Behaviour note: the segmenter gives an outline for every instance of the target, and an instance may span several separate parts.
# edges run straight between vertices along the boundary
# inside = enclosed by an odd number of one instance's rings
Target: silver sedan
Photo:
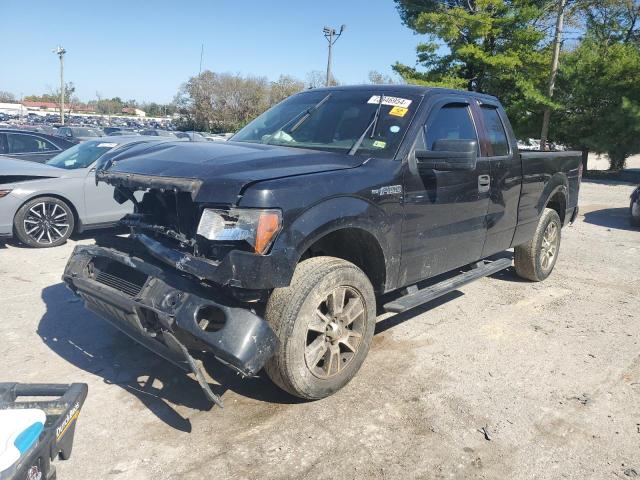
[[[114,226],[120,218],[132,210],[131,201],[119,205],[113,198],[113,187],[103,183],[95,184],[95,163],[109,152],[115,154],[127,144],[165,142],[169,140],[159,137],[123,136],[119,137],[104,137],[84,142],[68,149],[43,164],[0,157],[0,237],[16,237],[23,243],[32,247],[51,247],[63,244],[73,232],[81,232],[88,229]]]

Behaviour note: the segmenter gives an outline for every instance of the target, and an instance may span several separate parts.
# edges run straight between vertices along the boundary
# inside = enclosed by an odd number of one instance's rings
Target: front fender
[[[291,247],[295,249],[297,256],[296,263],[309,247],[328,234],[341,229],[352,228],[364,230],[375,238],[385,256],[385,263],[387,286],[391,280],[395,280],[399,266],[400,252],[399,236],[392,234],[393,226],[401,219],[392,219],[378,206],[361,198],[340,196],[323,201],[310,207],[297,216],[285,229],[274,244],[274,251]]]

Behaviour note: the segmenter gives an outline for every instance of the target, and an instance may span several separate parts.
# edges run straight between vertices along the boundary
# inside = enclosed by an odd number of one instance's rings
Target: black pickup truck
[[[355,375],[367,355],[374,331],[377,308],[397,313],[419,305],[475,279],[509,267],[513,260],[494,255],[513,247],[516,273],[529,280],[542,281],[551,273],[558,256],[562,227],[576,219],[582,157],[576,152],[520,153],[504,110],[496,98],[478,93],[412,86],[360,86],[309,90],[292,96],[257,118],[225,143],[167,143],[130,147],[97,168],[96,180],[115,186],[115,200],[135,203],[135,212],[121,219],[131,232],[128,237],[106,238],[94,245],[76,247],[63,275],[70,288],[85,300],[85,305],[152,350],[194,374],[207,394],[216,403],[197,358],[205,351],[245,375],[256,375],[263,367],[274,382],[289,393],[308,399],[320,399],[340,389]],[[395,291],[394,299],[383,303],[384,294]]]

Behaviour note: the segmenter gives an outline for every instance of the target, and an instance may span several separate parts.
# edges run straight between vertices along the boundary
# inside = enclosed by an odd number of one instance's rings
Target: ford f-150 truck
[[[558,257],[562,227],[576,219],[582,157],[576,152],[519,152],[511,127],[499,100],[485,94],[414,86],[361,86],[312,89],[292,96],[254,120],[225,143],[172,143],[132,146],[97,167],[96,180],[113,185],[116,202],[133,202],[135,210],[120,221],[131,229],[129,237],[112,236],[93,245],[76,247],[64,271],[64,280],[93,310],[147,347],[195,375],[211,401],[221,402],[209,387],[198,358],[206,351],[244,375],[256,375],[263,367],[270,378],[285,391],[306,399],[321,399],[340,389],[357,373],[367,355],[374,332],[377,308],[397,313],[418,306],[475,279],[509,267],[513,259],[495,255],[512,247],[516,273],[525,279],[542,281],[551,273]]]

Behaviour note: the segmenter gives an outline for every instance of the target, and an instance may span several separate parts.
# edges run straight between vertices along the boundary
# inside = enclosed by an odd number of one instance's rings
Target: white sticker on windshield
[[[407,108],[412,104],[412,100],[396,97],[388,96],[384,95],[383,98],[382,104],[385,105],[397,107]],[[374,95],[369,99],[367,103],[372,104],[378,104],[380,101],[380,96]]]
[[[65,160],[64,163],[65,166],[72,166],[77,162],[74,160]]]
[[[394,125],[389,128],[390,132],[394,133],[398,133],[400,131],[400,127],[395,125]]]
[[[112,148],[117,146],[119,144],[115,143],[101,143],[97,145],[98,148],[103,147],[108,148]]]

